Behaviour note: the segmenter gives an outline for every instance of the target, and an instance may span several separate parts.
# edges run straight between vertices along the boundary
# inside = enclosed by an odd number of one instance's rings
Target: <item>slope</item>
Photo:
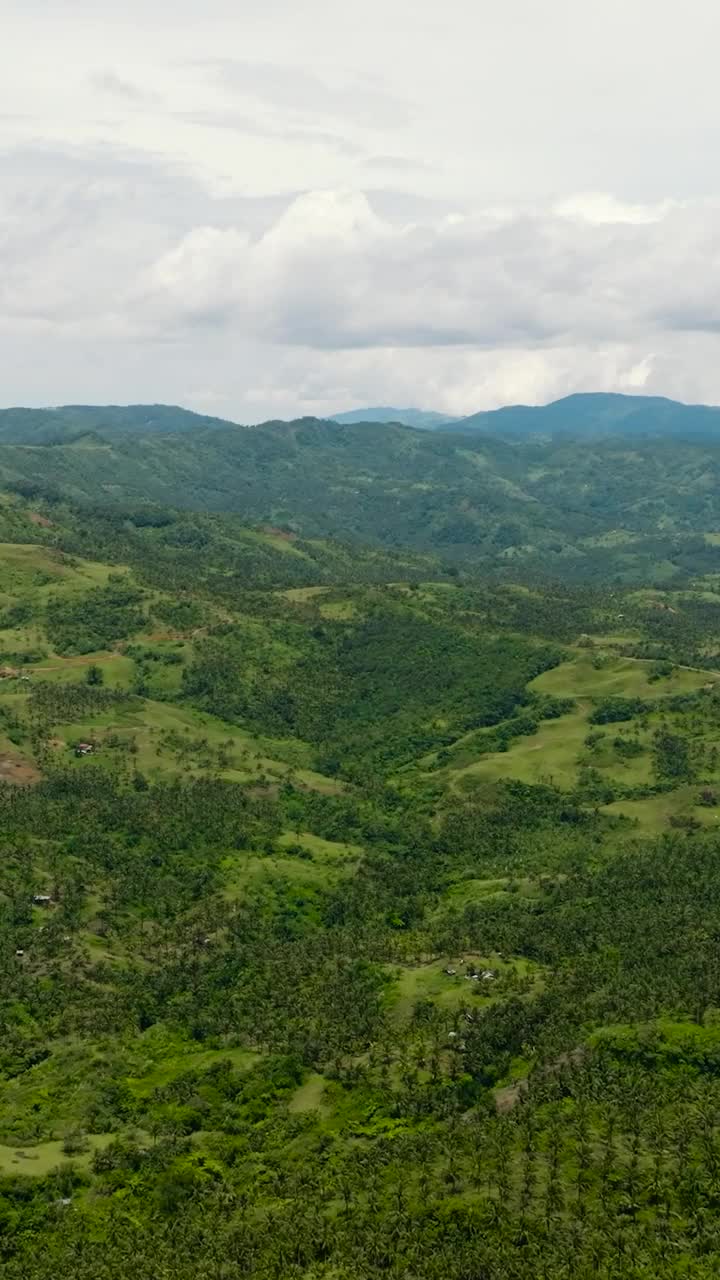
[[[249,1269],[260,1280],[423,1274],[429,1280],[536,1280],[538,1274],[708,1280],[718,1272],[717,1226],[720,888],[718,882],[718,684],[720,605],[716,577],[683,591],[517,586],[445,577],[410,553],[323,548],[208,514],[35,503],[12,495],[0,503],[4,543],[0,548],[0,749],[34,762],[33,785],[0,784],[0,1018],[0,1264],[4,1280],[198,1278],[217,1280]],[[545,777],[529,763],[546,751]]]
[[[437,425],[438,430],[477,432],[508,439],[561,435],[594,438],[612,435],[623,435],[629,438],[653,436],[716,440],[720,434],[720,406],[686,405],[666,398],[606,393],[584,393],[571,395],[544,406],[512,406],[470,415],[454,423]]]
[[[331,420],[341,424],[349,425],[367,422],[393,422],[420,429],[433,429],[457,421],[452,416],[430,411],[413,408],[400,409],[389,407],[373,407],[348,411],[331,415]]]

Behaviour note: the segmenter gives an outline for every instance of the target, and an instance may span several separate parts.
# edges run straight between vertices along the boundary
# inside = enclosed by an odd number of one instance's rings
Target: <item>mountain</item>
[[[545,406],[512,406],[474,414],[452,423],[438,424],[436,430],[447,431],[478,432],[495,437],[509,439],[563,435],[577,437],[596,437],[623,434],[634,437],[660,436],[697,439],[710,438],[720,439],[720,406],[686,405],[666,398],[618,394],[588,393],[568,396]]]
[[[237,428],[237,424],[213,417],[202,415],[180,407],[160,404],[152,405],[102,406],[76,405],[37,409],[19,407],[0,410],[0,442],[23,444],[41,444],[65,441],[98,431],[134,433],[147,435],[192,433],[208,427]]]
[[[663,581],[720,566],[715,534],[720,530],[720,439],[633,434],[533,436],[506,440],[477,431],[420,431],[396,424],[342,425],[312,418],[245,428],[223,423],[165,434],[107,425],[40,444],[0,444],[0,485],[23,494],[125,507],[150,504],[234,514],[252,523],[280,527],[305,539],[329,538],[434,554],[470,569],[509,575],[548,575],[577,580]]]
[[[366,422],[379,423],[398,423],[419,429],[435,429],[453,423],[457,419],[432,411],[428,411],[411,408],[401,409],[390,407],[376,407],[353,410],[331,416],[329,420],[346,425],[358,424]]]

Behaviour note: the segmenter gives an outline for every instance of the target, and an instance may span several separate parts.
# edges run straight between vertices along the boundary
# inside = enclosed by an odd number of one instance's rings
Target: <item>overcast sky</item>
[[[364,0],[112,0],[4,0],[0,70],[0,403],[166,401],[246,422],[376,404],[415,405],[459,414],[511,402],[540,402],[577,390],[631,390],[720,403],[720,86],[716,68],[720,18],[716,0]]]

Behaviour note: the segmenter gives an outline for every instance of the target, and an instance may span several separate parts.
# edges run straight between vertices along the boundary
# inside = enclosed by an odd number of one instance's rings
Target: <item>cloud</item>
[[[207,72],[226,90],[235,95],[256,100],[303,117],[346,120],[365,127],[385,128],[405,124],[409,114],[407,104],[380,85],[368,83],[366,78],[346,78],[332,82],[298,65],[236,60],[216,59],[202,64]]]
[[[425,161],[414,157],[388,154],[369,156],[366,161],[367,165],[372,168],[399,173],[432,172],[436,166],[429,164]]]
[[[169,325],[224,323],[273,343],[330,349],[472,345],[487,348],[630,340],[640,333],[668,329],[713,332],[720,327],[720,237],[715,206],[671,207],[653,219],[639,219],[634,209],[621,221],[619,207],[612,206],[613,220],[586,217],[584,202],[553,211],[491,213],[394,224],[380,218],[362,193],[315,192],[298,197],[257,241],[245,239],[232,230],[194,229],[146,272],[141,286],[144,312]]]
[[[310,127],[291,126],[257,118],[233,109],[224,110],[214,109],[175,113],[175,118],[203,128],[228,130],[251,137],[267,138],[294,145],[324,148],[346,158],[354,159],[364,155],[364,149],[349,139],[336,133]]]
[[[115,72],[106,70],[95,74],[91,78],[91,83],[93,87],[103,93],[138,104],[145,104],[159,101],[158,95],[137,85],[131,81],[119,76]]]
[[[0,191],[0,329],[3,335],[5,400],[162,399],[206,401],[217,397],[225,415],[251,421],[273,413],[328,412],[353,402],[420,403],[458,413],[511,401],[535,401],[582,389],[641,389],[695,399],[716,399],[720,308],[720,226],[716,203],[687,201],[641,207],[593,194],[535,207],[461,211],[392,194],[339,189],[254,198],[213,194],[191,174],[146,153],[110,147],[52,149],[39,146],[1,157],[5,178]]]

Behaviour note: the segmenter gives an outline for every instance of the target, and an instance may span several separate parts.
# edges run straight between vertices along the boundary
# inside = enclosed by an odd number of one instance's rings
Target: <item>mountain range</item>
[[[450,432],[476,432],[508,439],[559,435],[585,435],[593,437],[626,433],[636,435],[680,435],[698,437],[720,434],[720,406],[688,405],[662,397],[605,393],[582,393],[568,396],[543,406],[514,405],[460,417],[452,417],[425,410],[386,408],[359,409],[333,416],[333,421],[347,424],[365,422],[395,422],[414,427]]]
[[[576,396],[542,408],[505,409],[430,431],[393,423],[342,424],[310,418],[244,427],[170,406],[74,407],[0,411],[0,486],[55,501],[62,499],[105,505],[150,504],[239,515],[248,522],[282,528],[302,538],[326,538],[439,555],[465,568],[581,579],[662,580],[716,566],[715,536],[720,527],[720,409],[636,397]]]
[[[343,425],[351,425],[366,422],[380,423],[393,422],[419,429],[438,429],[452,424],[458,421],[456,418],[436,412],[412,408],[400,409],[386,406],[383,407],[362,408],[332,415],[330,420]]]
[[[690,405],[662,397],[605,393],[583,393],[571,395],[542,406],[515,405],[458,417],[422,409],[385,406],[353,409],[323,420],[343,426],[399,424],[410,428],[448,433],[476,433],[508,440],[558,436],[594,438],[619,435],[701,438],[720,436],[720,406]],[[240,424],[230,420],[199,414],[179,406],[138,404],[118,406],[70,405],[41,409],[16,407],[0,410],[0,442],[22,444],[64,443],[92,432],[131,433],[137,435],[159,435],[194,434],[207,429],[237,428]]]

